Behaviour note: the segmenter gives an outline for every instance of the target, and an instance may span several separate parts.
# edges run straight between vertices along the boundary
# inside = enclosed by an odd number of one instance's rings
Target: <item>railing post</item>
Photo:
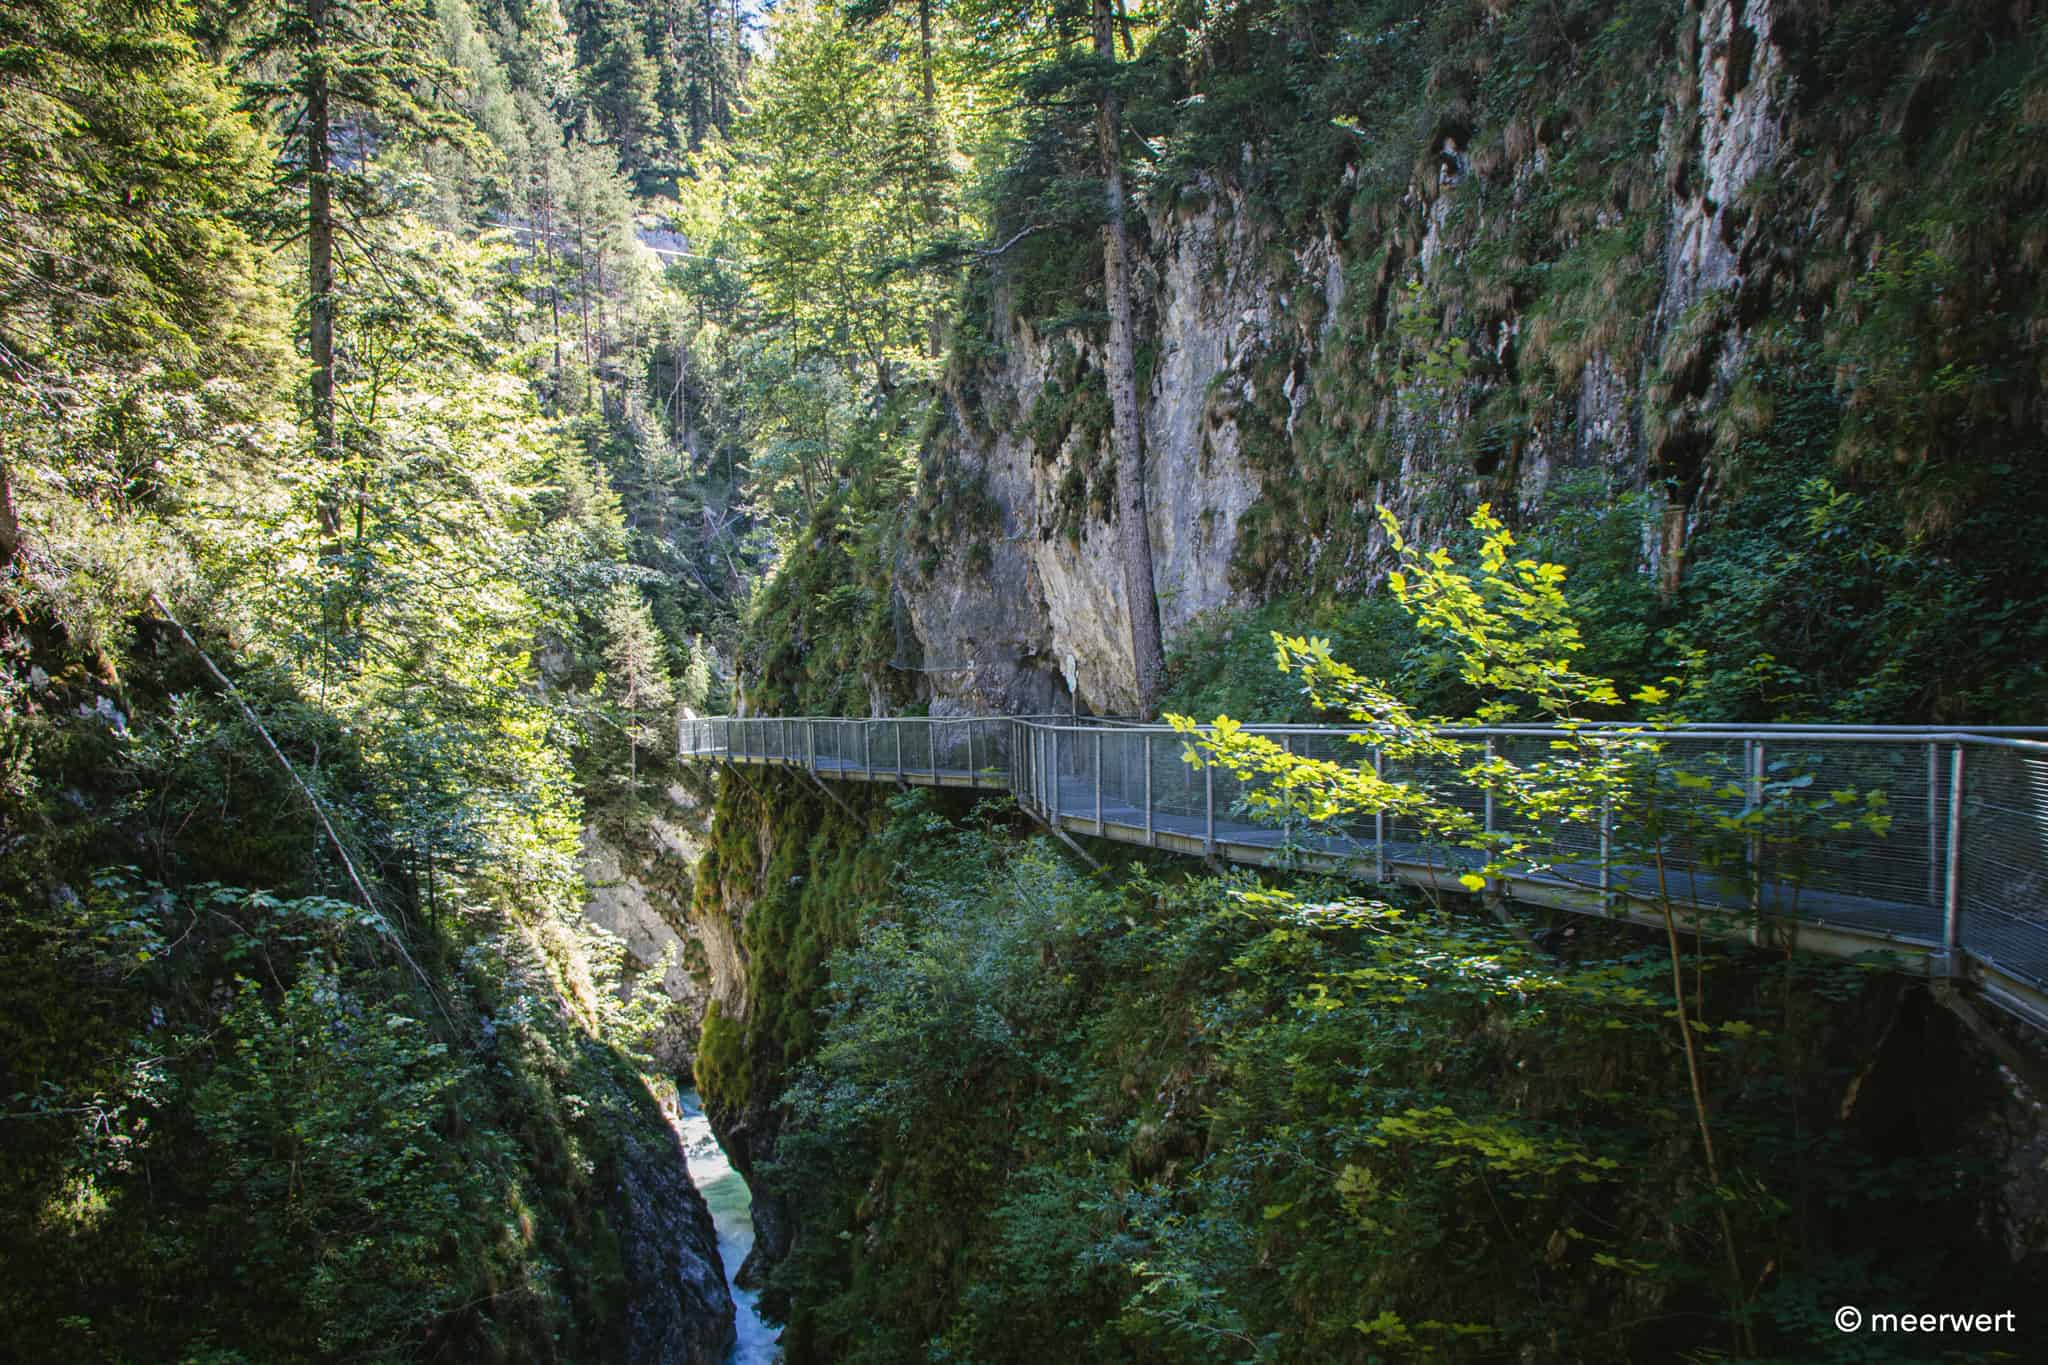
[[[1954,745],[1951,760],[1943,930],[1943,973],[1956,976],[1962,971],[1961,902],[1961,838],[1964,803],[1963,788],[1965,774],[1964,747],[1959,740]]]
[[[968,734],[968,772],[971,781],[979,771],[975,760],[975,750],[974,739],[976,722],[970,719],[966,722]]]
[[[1745,741],[1746,789],[1750,812],[1756,824],[1746,844],[1745,855],[1751,878],[1751,908],[1753,912],[1762,913],[1764,879],[1762,830],[1763,816],[1763,746],[1760,740]]]
[[[1940,852],[1939,777],[1938,746],[1931,742],[1926,745],[1927,772],[1926,808],[1928,880],[1927,884],[1928,904],[1933,905],[1940,904],[1942,897],[1942,870]]]
[[[815,721],[807,718],[804,722],[806,759],[808,767],[814,774],[817,770],[817,755],[815,725]]]
[[[1283,808],[1283,841],[1291,847],[1294,839],[1294,824],[1291,803]],[[1282,750],[1291,758],[1293,754],[1291,736],[1283,731],[1282,738]]]
[[[902,737],[905,728],[909,722],[899,718],[893,724],[895,763],[896,774],[899,785],[903,784],[904,770],[902,751]]]
[[[1034,799],[1041,814],[1045,814],[1048,808],[1045,796],[1046,770],[1046,745],[1044,733],[1035,727],[1030,730],[1030,743],[1032,751],[1032,778]]]
[[[1213,763],[1205,761],[1203,766],[1205,809],[1204,837],[1205,855],[1213,857],[1216,845],[1213,779]]]
[[[1037,739],[1035,731],[1025,721],[1014,722],[1015,735],[1012,741],[1022,752],[1019,788],[1020,798],[1025,800],[1028,808],[1038,807],[1039,777],[1040,762],[1036,745]]]
[[[1611,888],[1612,850],[1612,789],[1610,784],[1602,789],[1598,836],[1599,846],[1598,883],[1602,912],[1611,912],[1612,902]],[[1613,770],[1609,767],[1610,776]]]
[[[1149,729],[1142,733],[1142,748],[1144,764],[1144,775],[1145,838],[1148,847],[1156,847],[1153,789],[1153,761],[1151,753],[1153,734]]]
[[[871,749],[871,734],[872,722],[868,720],[860,721],[862,746],[862,761],[863,773],[871,776],[872,772]]]
[[[1095,823],[1097,836],[1101,837],[1104,829],[1103,816],[1103,778],[1102,761],[1103,747],[1101,730],[1097,729],[1094,734],[1093,759],[1095,786]]]
[[[1386,827],[1384,801],[1374,812],[1374,839],[1376,880],[1384,883],[1388,878],[1388,864],[1386,854]],[[1384,757],[1382,748],[1375,746],[1373,750],[1372,763],[1376,778],[1384,782]]]
[[[1051,771],[1051,806],[1054,824],[1057,825],[1061,814],[1061,795],[1060,791],[1061,777],[1059,769],[1060,756],[1059,729],[1055,728],[1050,731],[1052,756]]]

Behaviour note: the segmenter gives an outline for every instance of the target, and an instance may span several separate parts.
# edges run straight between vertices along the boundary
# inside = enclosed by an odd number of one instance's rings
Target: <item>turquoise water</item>
[[[736,1342],[727,1357],[728,1365],[767,1365],[780,1359],[778,1329],[759,1316],[757,1292],[740,1289],[731,1283],[755,1243],[750,1214],[751,1194],[744,1180],[731,1165],[712,1132],[696,1091],[680,1091],[675,1125],[685,1147],[690,1176],[705,1199],[715,1225],[718,1247],[735,1307]]]

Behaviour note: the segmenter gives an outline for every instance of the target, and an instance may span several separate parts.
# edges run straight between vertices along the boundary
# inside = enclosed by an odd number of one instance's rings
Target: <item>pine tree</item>
[[[618,168],[640,177],[666,159],[662,154],[662,114],[656,101],[660,77],[648,52],[644,16],[632,0],[608,0],[600,12],[598,44],[583,78],[591,114],[607,142],[618,148]]]
[[[711,655],[701,634],[693,635],[688,661],[679,689],[679,703],[692,713],[702,709],[709,697],[713,681],[713,671]]]
[[[311,369],[307,409],[316,455],[335,466],[347,455],[335,415],[337,249],[342,237],[359,237],[361,224],[390,210],[368,173],[374,156],[396,145],[468,140],[472,130],[448,102],[460,91],[459,73],[437,56],[439,31],[432,0],[292,0],[268,13],[270,22],[252,35],[241,54],[251,100],[273,111],[281,136],[272,215],[278,237],[304,237],[307,253],[305,333]],[[339,556],[343,483],[337,475],[318,494],[317,515],[330,558]]]
[[[272,295],[257,278],[257,255],[240,220],[261,185],[262,146],[246,115],[234,108],[234,91],[180,29],[180,11],[141,0],[13,0],[0,8],[0,566],[12,561],[20,545],[12,460],[27,458],[33,428],[51,443],[69,444],[91,426],[72,406],[78,375],[87,371],[133,376],[150,362],[169,361],[180,373],[237,378],[274,363]]]
[[[604,606],[600,620],[605,633],[606,687],[629,743],[629,788],[637,790],[637,755],[640,747],[660,743],[660,732],[652,723],[652,718],[663,716],[675,700],[675,690],[665,661],[662,641],[650,612],[637,589],[623,584],[614,587]]]

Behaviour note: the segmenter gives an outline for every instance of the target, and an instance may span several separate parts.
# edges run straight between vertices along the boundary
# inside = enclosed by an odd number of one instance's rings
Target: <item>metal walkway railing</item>
[[[1387,780],[1419,782],[1471,815],[1476,829],[1529,844],[1491,889],[1523,902],[1659,925],[1666,900],[1683,909],[1688,929],[1848,956],[1888,949],[1905,970],[1974,980],[1990,999],[2048,1030],[2048,728],[1964,729],[1701,725],[1666,731],[1608,730],[1621,741],[1652,751],[1657,769],[1696,775],[1664,796],[1691,802],[1692,830],[1749,831],[1729,839],[1663,837],[1654,869],[1634,832],[1605,805],[1596,820],[1522,827],[1501,801],[1458,775],[1471,764],[1441,757],[1405,766],[1379,750],[1371,732],[1345,726],[1244,726],[1305,758],[1373,764]],[[1168,727],[1082,719],[1027,717],[855,719],[774,717],[683,719],[678,732],[683,758],[802,768],[818,779],[934,785],[1008,792],[1054,830],[1250,864],[1318,867],[1421,886],[1450,888],[1484,856],[1386,812],[1335,825],[1255,819],[1245,800],[1249,786],[1226,768],[1189,758],[1189,741]],[[1515,764],[1540,763],[1570,731],[1514,725],[1440,730],[1474,760],[1489,754]],[[1789,836],[1766,838],[1744,813],[1772,814],[1772,801],[1808,812],[1829,792],[1882,793],[1883,821],[1809,819]],[[1600,743],[1601,727],[1587,727],[1578,742]]]

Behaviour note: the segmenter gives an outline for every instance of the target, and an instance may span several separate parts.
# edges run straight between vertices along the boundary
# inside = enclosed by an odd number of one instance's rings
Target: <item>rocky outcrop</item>
[[[687,1077],[709,1001],[744,994],[744,978],[734,922],[725,915],[692,916],[693,870],[703,850],[709,811],[694,784],[703,779],[688,774],[667,788],[655,814],[631,829],[618,829],[613,822],[588,824],[581,835],[586,889],[585,918],[622,941],[628,956],[628,970],[620,990],[630,993],[653,971],[662,971],[660,989],[682,1006],[675,1023],[652,1041],[655,1065],[670,1073]]]
[[[1387,569],[1372,507],[1389,505],[1415,538],[1440,534],[1483,500],[1531,512],[1567,473],[1597,470],[1612,486],[1662,488],[1662,527],[1646,530],[1646,557],[1675,575],[1728,425],[1718,413],[1747,353],[1741,303],[1765,244],[1748,193],[1785,155],[1795,84],[1773,0],[1708,0],[1663,20],[1644,88],[1665,90],[1658,132],[1611,186],[1556,222],[1557,165],[1597,130],[1534,112],[1504,128],[1467,127],[1448,115],[1419,156],[1406,195],[1382,224],[1285,231],[1228,167],[1148,213],[1150,253],[1134,273],[1141,343],[1153,359],[1141,398],[1155,580],[1168,642],[1204,613],[1306,586],[1368,592]],[[1072,696],[1098,713],[1128,712],[1136,701],[1126,605],[1103,486],[1108,442],[1103,420],[1044,421],[1052,396],[1080,393],[1101,370],[1099,329],[1048,329],[997,275],[986,333],[1001,359],[954,382],[949,421],[926,455],[993,503],[979,534],[958,517],[950,551],[904,573],[907,612],[925,651],[935,710],[1063,711]],[[1547,294],[1514,282],[1521,245],[1477,268],[1478,245],[1510,240],[1502,216],[1548,238]],[[1412,306],[1434,336],[1476,335],[1471,353],[1418,354],[1402,333]],[[1553,282],[1569,268],[1585,277],[1575,290]]]
[[[618,1180],[613,1192],[611,1218],[617,1227],[628,1288],[620,1329],[620,1358],[632,1365],[718,1365],[733,1339],[733,1308],[709,1210],[689,1177],[685,1155],[672,1128],[663,1119],[651,1097],[642,1091],[622,1098],[637,1121],[618,1124],[621,1146]]]
[[[1000,531],[984,542],[987,558],[952,557],[909,588],[905,601],[928,660],[960,661],[957,668],[934,672],[940,711],[1063,712],[1075,693],[1098,712],[1129,711],[1134,703],[1127,607],[1112,525],[1071,505],[1074,478],[1107,464],[1107,432],[1075,424],[1051,451],[1037,447],[1031,423],[1013,423],[979,435],[962,424],[949,433],[950,453],[975,469],[1001,511]],[[1140,325],[1157,354],[1150,385],[1142,396],[1149,515],[1163,628],[1169,639],[1201,613],[1237,600],[1228,577],[1238,518],[1258,498],[1263,476],[1239,456],[1237,427],[1215,413],[1243,383],[1241,364],[1270,350],[1277,321],[1272,280],[1260,262],[1267,243],[1251,215],[1210,211],[1152,225],[1153,261],[1134,283],[1151,295]],[[995,329],[1006,338],[1006,363],[976,400],[993,411],[1026,412],[1045,392],[1069,351],[1069,370],[1100,374],[1100,344],[1064,332],[1048,335],[998,293]],[[1342,287],[1332,245],[1324,240],[1300,253],[1300,269],[1319,270]]]

